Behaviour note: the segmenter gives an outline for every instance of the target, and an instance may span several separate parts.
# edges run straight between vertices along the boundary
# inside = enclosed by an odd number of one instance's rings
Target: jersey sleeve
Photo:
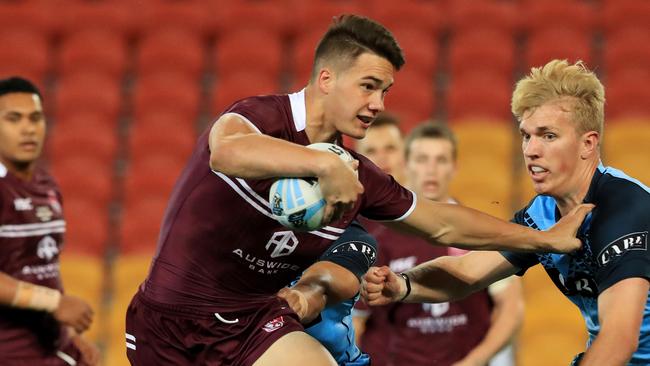
[[[604,184],[600,190],[596,199],[596,205],[587,239],[597,263],[597,268],[595,276],[599,291],[601,292],[618,282],[627,278],[638,277],[650,279],[650,256],[648,252],[648,233],[650,229],[650,193],[640,186],[632,182],[622,179],[614,179]]]
[[[521,270],[515,274],[521,277],[527,270],[527,269],[539,263],[537,255],[533,253],[529,253],[506,251],[501,251],[500,254],[504,256],[511,264],[520,269]],[[524,226],[528,226],[524,219],[526,208],[516,212],[511,222]]]
[[[256,130],[261,133],[267,135],[282,138],[286,133],[286,127],[288,120],[283,109],[282,105],[275,96],[258,96],[243,99],[236,102],[227,109],[222,116],[228,114],[235,114],[240,116]]]
[[[377,255],[377,242],[365,229],[360,223],[354,221],[348,227],[342,235],[335,241],[331,245],[320,258],[321,261],[329,261],[337,264],[351,271],[359,279],[366,273],[370,266],[374,265]]]
[[[415,194],[402,186],[391,176],[382,171],[368,159],[361,155],[353,152],[353,156],[359,160],[359,179],[364,187],[364,192],[361,198],[361,214],[368,219],[382,221],[399,221],[405,219],[414,210],[416,203],[416,198]]]

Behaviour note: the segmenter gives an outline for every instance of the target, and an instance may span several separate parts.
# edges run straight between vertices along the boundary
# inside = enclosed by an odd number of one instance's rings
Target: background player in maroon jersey
[[[2,365],[71,365],[75,362],[91,365],[97,364],[99,356],[98,350],[78,335],[90,326],[93,314],[92,310],[86,302],[79,298],[62,293],[58,259],[65,229],[60,203],[61,199],[58,188],[47,172],[36,166],[36,161],[41,154],[46,128],[40,93],[32,83],[19,77],[0,80],[0,357]]]
[[[523,317],[523,305],[520,280],[513,277],[459,301],[436,304],[395,304],[379,307],[369,307],[360,301],[354,314],[355,325],[362,350],[370,354],[374,365],[384,366],[405,364],[416,365],[486,365],[514,365],[514,360],[509,348],[496,359],[492,359],[512,338]],[[361,153],[365,152],[368,146],[376,146],[375,150],[380,150],[382,146],[405,146],[398,153],[406,156],[406,164],[391,166],[390,171],[406,170],[406,184],[421,197],[439,202],[455,203],[450,194],[450,184],[456,172],[457,143],[454,135],[447,127],[439,124],[423,123],[408,135],[405,142],[395,140],[397,136],[384,129],[370,133],[357,146]],[[465,251],[454,248],[433,247],[421,239],[396,232],[376,223],[366,225],[379,242],[378,265],[386,265],[396,272],[403,272],[419,264],[437,257],[449,255],[462,255]]]
[[[399,126],[399,122],[396,117],[386,113],[380,113],[373,122],[371,128],[368,129],[366,135],[363,139],[356,141],[356,151],[370,159],[375,164],[386,173],[392,176],[401,184],[405,184],[404,170],[405,164],[403,136]]]
[[[384,109],[383,99],[393,80],[393,73],[405,63],[401,51],[392,35],[382,26],[361,16],[338,17],[317,47],[312,77],[305,90],[289,95],[260,96],[243,99],[230,106],[199,139],[195,151],[175,186],[163,220],[157,250],[148,276],[129,306],[126,322],[129,360],[134,365],[169,363],[177,364],[294,365],[333,365],[334,361],[325,348],[304,332],[295,313],[275,294],[316,260],[360,213],[371,219],[400,221],[438,245],[460,243],[467,248],[567,251],[580,247],[574,229],[581,221],[589,207],[584,207],[546,233],[520,227],[470,209],[419,200],[362,156],[352,153],[359,161],[349,165],[331,153],[309,149],[304,146],[316,142],[339,142],[342,134],[361,139],[376,115]],[[308,232],[289,231],[271,217],[267,196],[274,177],[304,177],[318,177],[327,205],[324,228]]]

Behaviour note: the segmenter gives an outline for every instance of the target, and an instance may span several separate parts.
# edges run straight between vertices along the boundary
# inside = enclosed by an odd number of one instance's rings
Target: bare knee
[[[252,366],[270,366],[274,365],[295,366],[301,366],[305,365],[316,366],[337,366],[337,364],[325,347],[309,335],[303,332],[292,332],[285,335],[272,344]]]

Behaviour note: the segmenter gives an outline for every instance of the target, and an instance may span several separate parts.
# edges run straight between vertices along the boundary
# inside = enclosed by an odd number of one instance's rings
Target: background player
[[[356,142],[355,150],[369,159],[383,171],[392,176],[401,184],[405,184],[404,170],[405,164],[403,135],[399,127],[399,122],[397,118],[387,113],[380,113],[373,122],[371,127],[367,131],[366,136],[362,139]]]
[[[590,336],[587,351],[573,361],[582,365],[644,365],[650,363],[650,307],[648,303],[650,268],[647,247],[647,238],[650,227],[650,192],[645,185],[617,170],[602,165],[599,152],[604,121],[604,89],[597,77],[580,63],[571,65],[566,61],[553,60],[541,68],[534,68],[528,76],[519,81],[512,97],[512,111],[519,121],[524,159],[535,190],[539,194],[523,209],[515,214],[514,222],[540,230],[545,230],[574,207],[583,202],[595,203],[596,208],[587,218],[578,233],[585,246],[575,253],[558,255],[548,254],[517,254],[510,252],[474,252],[458,258],[445,257],[426,263],[406,272],[404,277],[398,276],[386,267],[372,268],[365,276],[363,291],[371,304],[382,304],[404,298],[410,302],[446,301],[463,297],[497,280],[515,273],[522,275],[530,266],[541,263],[558,288],[581,310]],[[411,292],[407,290],[406,279],[410,279]]]
[[[391,34],[381,25],[362,17],[343,16],[337,18],[317,47],[312,78],[303,91],[289,95],[246,98],[232,105],[199,139],[195,150],[174,189],[164,217],[157,250],[148,276],[127,311],[128,357],[132,364],[141,365],[164,362],[183,364],[207,363],[264,364],[256,361],[266,353],[274,356],[274,364],[295,365],[332,365],[334,361],[325,348],[305,333],[294,312],[274,295],[316,260],[360,213],[372,219],[399,221],[437,244],[461,243],[467,248],[566,251],[580,247],[574,231],[588,209],[586,205],[546,234],[505,222],[471,209],[419,200],[358,154],[358,179],[353,168],[331,153],[305,148],[309,143],[339,141],[342,134],[361,139],[376,115],[384,109],[383,98],[393,81],[393,73],[405,63],[401,51]],[[272,219],[266,197],[273,177],[301,177],[318,177],[327,205],[325,228],[309,232],[291,232]]]
[[[523,301],[519,279],[511,277],[458,301],[435,304],[397,304],[389,306],[368,308],[364,303],[358,303],[354,313],[354,322],[362,349],[372,355],[373,365],[396,365],[400,364],[419,365],[474,365],[514,365],[511,347],[507,344],[513,337],[523,318]],[[392,142],[396,146],[405,146],[405,151],[399,151],[406,159],[406,166],[393,166],[392,171],[406,170],[406,185],[420,197],[439,202],[456,203],[450,195],[450,185],[456,172],[457,141],[451,130],[442,124],[424,123],[413,129],[406,139],[405,144]],[[378,253],[378,265],[386,265],[396,272],[402,272],[428,260],[447,255],[461,255],[467,252],[454,248],[433,247],[421,239],[396,232],[376,223],[370,223],[369,229],[381,244]],[[390,136],[385,130],[367,134],[360,147],[379,145]],[[505,347],[496,359],[492,358]]]
[[[46,131],[46,124],[39,90],[30,82],[22,78],[15,77],[0,80],[0,254],[0,356],[3,365],[23,364],[36,365],[71,365],[78,361],[90,365],[96,364],[99,357],[98,350],[78,335],[90,326],[93,312],[86,302],[76,297],[64,294],[59,272],[59,258],[65,227],[59,190],[50,175],[35,164],[41,153]]]

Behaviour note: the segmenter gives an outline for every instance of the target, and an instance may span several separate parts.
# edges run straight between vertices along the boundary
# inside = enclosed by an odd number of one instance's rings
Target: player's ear
[[[582,135],[581,144],[581,152],[580,157],[585,160],[599,152],[600,137],[599,133],[595,131],[588,131]]]
[[[329,94],[333,87],[335,77],[333,71],[330,67],[322,67],[318,72],[316,81],[320,91],[325,94]]]

